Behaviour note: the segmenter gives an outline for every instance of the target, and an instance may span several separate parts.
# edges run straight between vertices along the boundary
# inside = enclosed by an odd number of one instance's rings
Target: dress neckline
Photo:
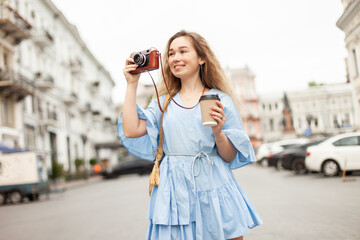
[[[181,105],[185,106],[184,102],[183,102],[179,92],[179,90],[175,96]],[[213,88],[212,88],[207,92],[202,95],[208,95],[211,91],[212,93]],[[200,102],[196,103],[196,106],[192,109],[196,109],[198,107],[199,103]],[[193,110],[191,109],[185,109],[188,110]]]

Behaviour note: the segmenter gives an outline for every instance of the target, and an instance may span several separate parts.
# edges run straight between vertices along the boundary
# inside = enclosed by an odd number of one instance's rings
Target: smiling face
[[[168,63],[171,71],[174,76],[181,79],[190,78],[195,76],[199,76],[199,71],[200,65],[204,63],[204,62],[198,55],[189,37],[183,36],[175,39],[171,42],[168,55]]]

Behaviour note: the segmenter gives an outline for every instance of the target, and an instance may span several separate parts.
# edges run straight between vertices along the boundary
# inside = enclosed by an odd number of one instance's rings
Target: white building
[[[86,164],[91,157],[103,160],[117,161],[113,149],[118,147],[115,122],[118,114],[115,110],[111,97],[114,82],[111,76],[92,54],[80,37],[75,26],[71,24],[50,0],[14,0],[8,1],[0,0],[0,19],[0,100],[1,104],[0,127],[0,142],[10,147],[26,148],[45,152],[48,163],[62,163],[65,170],[75,171],[74,160],[78,158],[85,159]]]
[[[342,0],[344,11],[342,15],[339,19],[336,25],[345,32],[345,42],[348,54],[346,61],[348,77],[353,86],[353,100],[355,115],[355,124],[357,129],[360,129],[360,67],[359,63],[360,57],[360,0]]]
[[[306,90],[289,92],[288,96],[292,111],[294,127],[298,135],[302,135],[309,126],[310,122],[310,127],[313,134],[328,134],[330,135],[339,133],[344,131],[353,130],[355,122],[354,109],[352,99],[352,88],[351,84],[344,83],[346,84],[336,84],[312,87],[311,87]]]
[[[286,92],[289,102],[292,114],[293,125],[297,136],[304,136],[304,132],[310,127],[312,136],[317,135],[331,135],[343,132],[354,130],[355,122],[355,116],[352,98],[352,85],[346,84],[336,84],[311,87],[305,90],[293,91]],[[262,130],[262,134],[264,138],[264,142],[268,142],[282,139],[284,136],[283,112],[284,104],[283,100],[284,94],[271,94],[273,95],[261,96],[260,101],[260,115]]]

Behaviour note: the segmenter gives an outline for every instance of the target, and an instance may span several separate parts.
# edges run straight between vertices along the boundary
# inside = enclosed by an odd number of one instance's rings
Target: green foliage
[[[93,166],[97,163],[97,160],[95,158],[91,158],[89,161],[90,165]]]
[[[52,179],[56,179],[62,177],[64,174],[64,168],[63,164],[62,164],[55,162],[52,165],[52,173],[51,177]]]
[[[80,167],[84,165],[84,160],[79,158],[77,158],[76,160],[75,158],[75,163],[76,171],[79,171]]]
[[[309,83],[308,81],[308,86],[311,87],[322,86],[325,84],[323,83],[318,83],[314,81],[310,81]]]

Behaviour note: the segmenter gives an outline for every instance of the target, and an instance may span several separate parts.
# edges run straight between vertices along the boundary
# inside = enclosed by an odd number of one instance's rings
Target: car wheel
[[[16,204],[21,203],[23,200],[23,196],[21,192],[17,190],[10,192],[8,198],[11,203]]]
[[[304,163],[304,159],[302,158],[296,158],[292,163],[292,169],[295,173],[296,174],[305,174],[307,171]]]
[[[282,164],[282,163],[281,159],[278,159],[275,164],[276,169],[278,170],[282,170],[283,169]]]
[[[269,166],[268,161],[268,159],[267,158],[263,158],[261,161],[261,166],[266,167],[268,167]]]
[[[324,173],[324,175],[328,177],[337,176],[339,173],[340,169],[338,165],[335,161],[331,160],[327,160],[323,165],[323,167],[322,169]]]

